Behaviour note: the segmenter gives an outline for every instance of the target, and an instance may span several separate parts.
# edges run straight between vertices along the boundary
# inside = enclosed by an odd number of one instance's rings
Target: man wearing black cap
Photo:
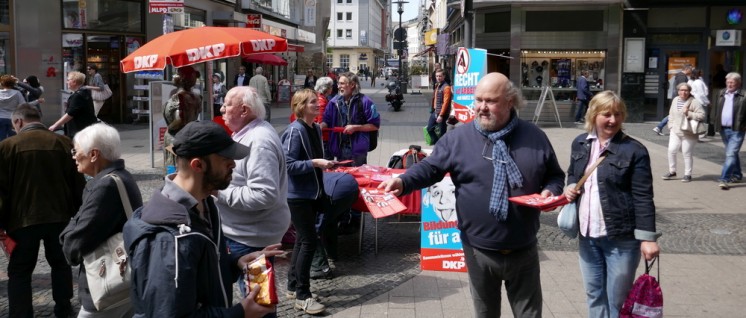
[[[259,291],[254,290],[239,304],[232,306],[231,286],[242,267],[260,255],[274,256],[280,254],[279,244],[269,246],[263,250],[248,254],[233,262],[227,253],[221,231],[220,218],[211,194],[229,185],[236,160],[248,156],[249,148],[233,141],[223,128],[211,121],[196,121],[188,124],[175,135],[171,149],[176,156],[177,173],[166,176],[164,187],[155,193],[147,204],[135,211],[123,230],[125,245],[131,258],[132,278],[132,299],[135,316],[156,317],[179,317],[194,314],[212,317],[260,317],[274,311],[273,307],[260,306],[253,300]]]

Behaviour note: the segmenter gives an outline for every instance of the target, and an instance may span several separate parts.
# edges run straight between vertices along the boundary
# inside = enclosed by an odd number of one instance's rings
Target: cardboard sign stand
[[[561,129],[562,127],[561,120],[555,98],[552,90],[550,86],[544,86],[537,104],[532,121],[536,125],[543,110],[543,106],[548,96],[551,97],[551,103],[554,108],[555,117]]]

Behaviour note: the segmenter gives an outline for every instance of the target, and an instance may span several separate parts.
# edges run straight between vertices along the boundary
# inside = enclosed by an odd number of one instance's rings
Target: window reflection
[[[143,6],[141,1],[129,0],[90,0],[86,1],[84,6],[79,5],[80,1],[74,0],[62,0],[63,27],[69,29],[107,30],[114,31],[142,32],[142,26]]]

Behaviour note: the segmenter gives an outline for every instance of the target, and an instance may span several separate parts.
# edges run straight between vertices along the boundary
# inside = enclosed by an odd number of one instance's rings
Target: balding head
[[[474,95],[474,109],[479,125],[483,130],[493,132],[502,129],[509,121],[513,108],[519,108],[522,104],[523,100],[521,95],[517,88],[512,84],[506,76],[500,73],[494,72],[486,75],[479,81],[476,87]]]

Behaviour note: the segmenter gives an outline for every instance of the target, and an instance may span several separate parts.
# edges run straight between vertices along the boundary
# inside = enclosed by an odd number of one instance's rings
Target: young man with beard
[[[280,254],[279,244],[271,245],[261,251],[245,255],[236,261],[228,255],[222,236],[220,218],[212,196],[230,184],[234,160],[246,157],[249,152],[248,148],[232,140],[220,126],[210,121],[196,121],[188,124],[175,135],[171,150],[176,156],[177,173],[166,176],[164,187],[154,193],[150,201],[144,206],[135,211],[132,217],[124,226],[123,233],[132,271],[132,301],[136,317],[180,317],[191,315],[210,317],[260,317],[275,311],[274,307],[260,306],[253,300],[259,289],[253,290],[240,304],[232,305],[232,282],[244,266],[262,254],[272,256]]]
[[[504,280],[514,317],[542,317],[542,299],[537,241],[536,235],[539,228],[539,209],[511,204],[508,197],[537,193],[545,197],[562,194],[565,175],[558,163],[555,153],[546,135],[536,126],[517,117],[516,109],[522,105],[521,92],[501,73],[489,73],[477,83],[474,98],[476,117],[472,123],[459,126],[441,138],[432,154],[397,178],[385,181],[378,187],[399,196],[441,181],[448,172],[456,188],[456,211],[471,288],[476,317],[500,317],[501,287]]]

